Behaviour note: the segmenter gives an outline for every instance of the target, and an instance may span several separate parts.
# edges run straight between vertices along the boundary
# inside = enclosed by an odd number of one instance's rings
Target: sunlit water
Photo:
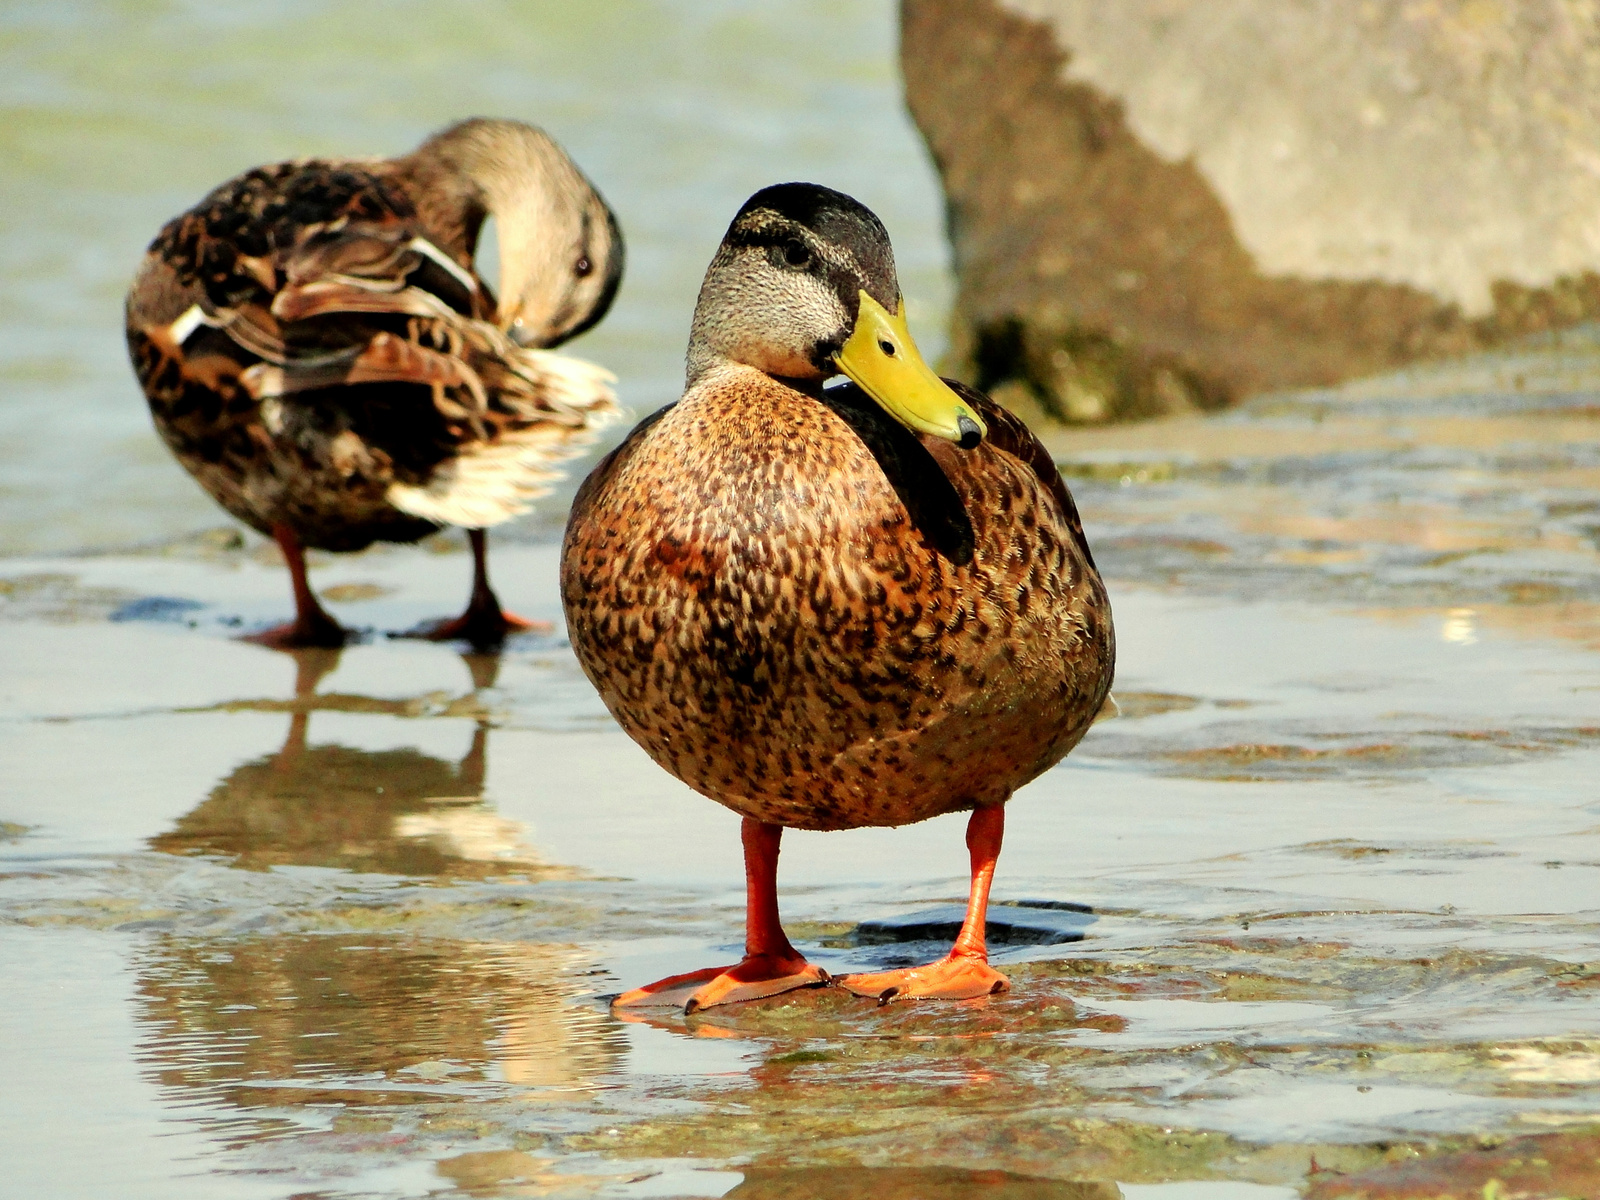
[[[12,7],[4,14],[6,154],[0,361],[8,389],[0,468],[0,1020],[0,1148],[8,1197],[554,1196],[1054,1200],[1279,1200],[1442,1144],[1596,1128],[1600,1113],[1600,353],[1587,335],[1313,395],[1268,398],[1220,418],[1054,435],[1117,604],[1120,713],[1012,803],[995,898],[1047,905],[1081,941],[1000,948],[1013,993],[966,1005],[876,1005],[825,990],[705,1014],[619,1021],[603,999],[623,986],[737,956],[743,904],[736,820],[658,771],[611,723],[559,635],[517,639],[498,660],[384,636],[460,606],[468,562],[451,544],[320,559],[313,579],[363,644],[294,658],[229,639],[286,613],[283,570],[256,542],[186,536],[221,519],[154,440],[120,353],[119,290],[153,226],[228,171],[278,154],[399,150],[453,115],[487,110],[541,119],[564,139],[616,203],[631,236],[630,276],[614,316],[580,348],[621,373],[625,398],[641,411],[675,395],[686,318],[705,260],[736,204],[763,182],[804,175],[854,191],[886,216],[927,343],[946,295],[935,185],[896,98],[888,5]],[[786,836],[781,881],[789,930],[830,971],[937,954],[934,944],[863,943],[853,928],[958,900],[965,886],[959,817],[904,829]],[[497,584],[521,612],[555,621],[555,500],[495,557]]]

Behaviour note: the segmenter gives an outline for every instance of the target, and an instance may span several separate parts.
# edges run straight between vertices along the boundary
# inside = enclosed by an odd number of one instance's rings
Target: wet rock
[[[165,556],[185,558],[220,559],[235,555],[246,548],[246,540],[242,531],[236,526],[229,525],[209,528],[169,539],[151,548],[154,552]]]
[[[958,283],[950,368],[1031,418],[1088,423],[1210,410],[1260,390],[1331,383],[1428,357],[1455,354],[1600,316],[1600,231],[1589,222],[1600,192],[1588,155],[1600,129],[1600,26],[1550,0],[1517,5],[1451,3],[1423,8],[1390,0],[1360,6],[1208,5],[1174,0],[904,0],[901,50],[907,102],[942,176]]]
[[[1198,698],[1181,694],[1155,691],[1114,692],[1116,714],[1122,718],[1131,720],[1171,712],[1189,711],[1201,704]]]
[[[175,920],[168,918],[145,918],[123,922],[113,927],[113,932],[123,933],[142,932],[166,932],[172,930],[176,924]]]
[[[1115,1183],[1060,1180],[1023,1176],[1003,1171],[979,1171],[942,1167],[894,1167],[868,1168],[850,1167],[753,1168],[745,1170],[743,1182],[727,1194],[728,1200],[817,1200],[820,1196],[835,1200],[964,1200],[977,1195],[989,1200],[1121,1200],[1123,1193]]]
[[[109,614],[108,619],[114,622],[135,621],[182,622],[189,619],[191,615],[204,607],[203,603],[193,600],[168,596],[145,596],[121,605]]]
[[[1519,1138],[1474,1150],[1430,1156],[1347,1175],[1321,1174],[1306,1194],[1308,1200],[1438,1200],[1453,1197],[1511,1200],[1522,1197],[1582,1197],[1600,1195],[1600,1126],[1585,1129]]]
[[[994,904],[987,913],[986,934],[990,943],[1000,945],[1058,944],[1083,940],[1086,926],[1096,920],[1088,906],[1059,901],[1028,901],[1020,904]],[[959,932],[965,913],[964,905],[950,904],[903,915],[861,922],[852,933],[857,944],[882,944],[925,941],[952,942]]]
[[[0,577],[0,616],[8,620],[41,620],[55,622],[67,622],[99,619],[135,599],[125,591],[109,588],[84,586],[76,576],[63,572],[36,572]]]

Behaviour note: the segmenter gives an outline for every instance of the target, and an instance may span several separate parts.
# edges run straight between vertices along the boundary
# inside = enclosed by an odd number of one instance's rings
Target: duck
[[[259,166],[228,180],[160,229],[137,270],[125,303],[127,346],[157,432],[180,463],[227,512],[276,542],[291,575],[295,619],[248,637],[272,648],[341,646],[353,636],[325,611],[306,579],[306,550],[353,552],[377,542],[412,543],[448,525],[467,529],[475,566],[469,604],[461,616],[412,631],[490,649],[532,623],[503,609],[488,580],[485,529],[526,512],[559,475],[554,465],[579,452],[618,410],[609,371],[550,350],[603,318],[620,285],[625,253],[617,218],[594,186],[548,133],[521,121],[478,117],[443,128],[409,154],[391,159],[305,159]],[[491,217],[499,240],[499,285],[493,289],[473,266],[480,236]]]
[[[1110,693],[1116,652],[1111,610],[1073,499],[1047,451],[1021,420],[980,392],[932,371],[912,341],[887,229],[873,212],[851,196],[814,183],[783,183],[756,192],[737,212],[707,270],[693,314],[682,398],[642,420],[580,485],[564,535],[559,582],[569,637],[579,663],[621,728],[661,766],[692,789],[739,814],[747,880],[745,954],[738,963],[686,971],[615,996],[617,1009],[670,1004],[689,1012],[831,983],[874,999],[971,998],[1007,990],[1010,981],[988,963],[985,917],[1011,795],[1064,757],[1084,735]],[[782,831],[899,826],[965,810],[971,881],[963,924],[948,955],[920,967],[831,976],[793,947],[782,927],[775,884]]]

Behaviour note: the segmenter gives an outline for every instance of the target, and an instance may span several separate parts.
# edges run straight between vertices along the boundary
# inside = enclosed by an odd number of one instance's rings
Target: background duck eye
[[[574,272],[577,277],[581,278],[585,277],[592,272],[593,268],[591,261],[586,255],[579,258],[574,266]]]
[[[792,267],[802,267],[810,263],[811,255],[809,249],[802,243],[798,241],[790,241],[784,244],[782,251],[785,262]]]

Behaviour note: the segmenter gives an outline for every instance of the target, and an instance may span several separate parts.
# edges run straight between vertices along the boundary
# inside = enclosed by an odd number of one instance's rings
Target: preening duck
[[[785,184],[759,191],[738,212],[707,272],[693,318],[685,395],[638,425],[583,483],[569,520],[562,556],[562,595],[571,641],[583,668],[622,727],[668,772],[742,816],[747,875],[746,957],[738,964],[680,974],[623,994],[618,1005],[681,1003],[691,1010],[822,983],[828,977],[792,947],[779,922],[775,873],[782,828],[839,829],[914,822],[967,809],[972,878],[965,923],[949,956],[923,967],[839,979],[860,995],[972,997],[1008,986],[987,961],[984,917],[1010,795],[1064,757],[1088,729],[1110,688],[1115,648],[1110,608],[1071,497],[1048,453],[1022,422],[975,390],[937,377],[923,362],[909,333],[887,232],[874,214],[849,196],[812,184]]]
[[[254,168],[223,184],[163,228],[147,252],[126,301],[129,350],[158,431],[180,462],[227,511],[279,543],[293,578],[296,620],[253,638],[277,646],[343,644],[348,634],[321,608],[306,579],[304,548],[352,552],[377,541],[413,542],[447,524],[468,528],[474,555],[474,587],[467,611],[427,633],[491,646],[527,623],[503,611],[487,580],[484,529],[526,511],[555,476],[554,464],[583,448],[593,427],[615,412],[608,371],[547,350],[602,318],[621,280],[623,245],[615,218],[599,194],[556,143],[537,128],[510,120],[472,119],[443,130],[409,155],[389,160],[303,160]],[[489,216],[495,220],[500,252],[499,298],[472,267],[480,233]]]

